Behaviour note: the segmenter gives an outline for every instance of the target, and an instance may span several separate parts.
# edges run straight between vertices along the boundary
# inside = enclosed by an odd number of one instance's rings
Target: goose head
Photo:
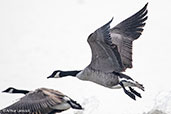
[[[59,70],[54,71],[50,76],[46,77],[48,78],[60,78],[61,76],[61,72],[63,71]]]
[[[5,90],[1,92],[11,93],[15,93],[14,92],[16,89],[12,87],[10,87]]]

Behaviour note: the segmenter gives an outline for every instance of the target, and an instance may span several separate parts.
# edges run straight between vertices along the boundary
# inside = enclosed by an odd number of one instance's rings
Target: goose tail
[[[78,103],[70,98],[69,97],[70,100],[68,102],[73,109],[76,109],[83,110],[83,107]]]

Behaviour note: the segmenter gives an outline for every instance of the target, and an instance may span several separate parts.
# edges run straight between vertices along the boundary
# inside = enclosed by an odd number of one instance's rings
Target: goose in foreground
[[[92,53],[92,57],[91,62],[84,70],[66,71],[58,70],[54,71],[48,78],[59,78],[63,77],[70,76],[76,77],[82,80],[91,81],[106,87],[113,89],[119,88],[123,88],[124,92],[130,97],[135,100],[137,100],[136,99],[135,95],[141,98],[141,94],[134,90],[132,87],[136,87],[144,91],[144,88],[142,84],[140,84],[136,81],[135,81],[129,76],[122,73],[123,72],[128,68],[132,68],[132,45],[133,41],[139,38],[143,30],[143,28],[148,17],[147,14],[147,8],[148,2],[143,8],[136,13],[120,23],[114,27],[110,29],[110,23],[112,22],[113,18],[106,24],[101,27],[91,34],[90,34],[88,38],[88,42],[91,48]],[[128,86],[129,90],[125,88]]]
[[[16,93],[25,94],[25,96],[20,99],[20,100],[13,104],[1,110],[0,109],[0,114],[6,114],[6,113],[10,114],[10,113],[14,114],[14,112],[21,114],[31,113],[40,114],[53,114],[58,112],[58,113],[66,110],[70,108],[77,109],[83,109],[82,106],[75,101],[70,98],[62,93],[58,91],[52,89],[42,88],[36,89],[35,91],[21,90],[19,90],[11,87],[7,89],[2,92],[11,93]]]

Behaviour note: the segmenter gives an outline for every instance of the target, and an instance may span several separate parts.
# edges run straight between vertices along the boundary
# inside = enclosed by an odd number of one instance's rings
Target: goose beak
[[[2,92],[2,93],[7,91],[5,90],[3,91]]]
[[[47,79],[52,78],[54,77],[51,75],[47,77]]]

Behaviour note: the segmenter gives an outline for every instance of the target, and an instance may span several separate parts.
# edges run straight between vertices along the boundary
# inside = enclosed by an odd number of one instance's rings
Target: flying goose
[[[14,114],[14,112],[21,114],[31,113],[40,114],[53,114],[57,112],[61,112],[66,110],[70,108],[77,109],[83,109],[82,106],[75,101],[70,98],[62,93],[58,91],[52,89],[42,88],[37,89],[34,91],[22,90],[16,89],[12,87],[11,87],[7,89],[2,92],[13,93],[18,93],[25,94],[25,96],[23,97],[17,102],[1,110],[0,109],[0,114],[6,114],[6,113],[10,114],[10,113]]]
[[[113,89],[119,88],[123,88],[124,92],[130,97],[135,100],[137,100],[136,99],[135,95],[141,98],[141,94],[134,90],[132,87],[136,87],[144,91],[144,88],[142,84],[140,84],[136,81],[135,81],[129,76],[122,73],[123,72],[128,68],[132,68],[132,45],[133,41],[139,38],[143,30],[143,28],[148,17],[147,14],[147,8],[148,2],[143,8],[136,13],[120,23],[114,27],[110,29],[110,23],[112,22],[113,18],[106,24],[98,29],[94,32],[88,36],[88,40],[87,40],[90,46],[92,52],[92,56],[91,63],[83,70],[67,71],[57,70],[52,73],[48,78],[59,78],[63,77],[70,76],[76,77],[82,80],[91,81],[106,87]],[[129,87],[128,91],[125,87]]]

